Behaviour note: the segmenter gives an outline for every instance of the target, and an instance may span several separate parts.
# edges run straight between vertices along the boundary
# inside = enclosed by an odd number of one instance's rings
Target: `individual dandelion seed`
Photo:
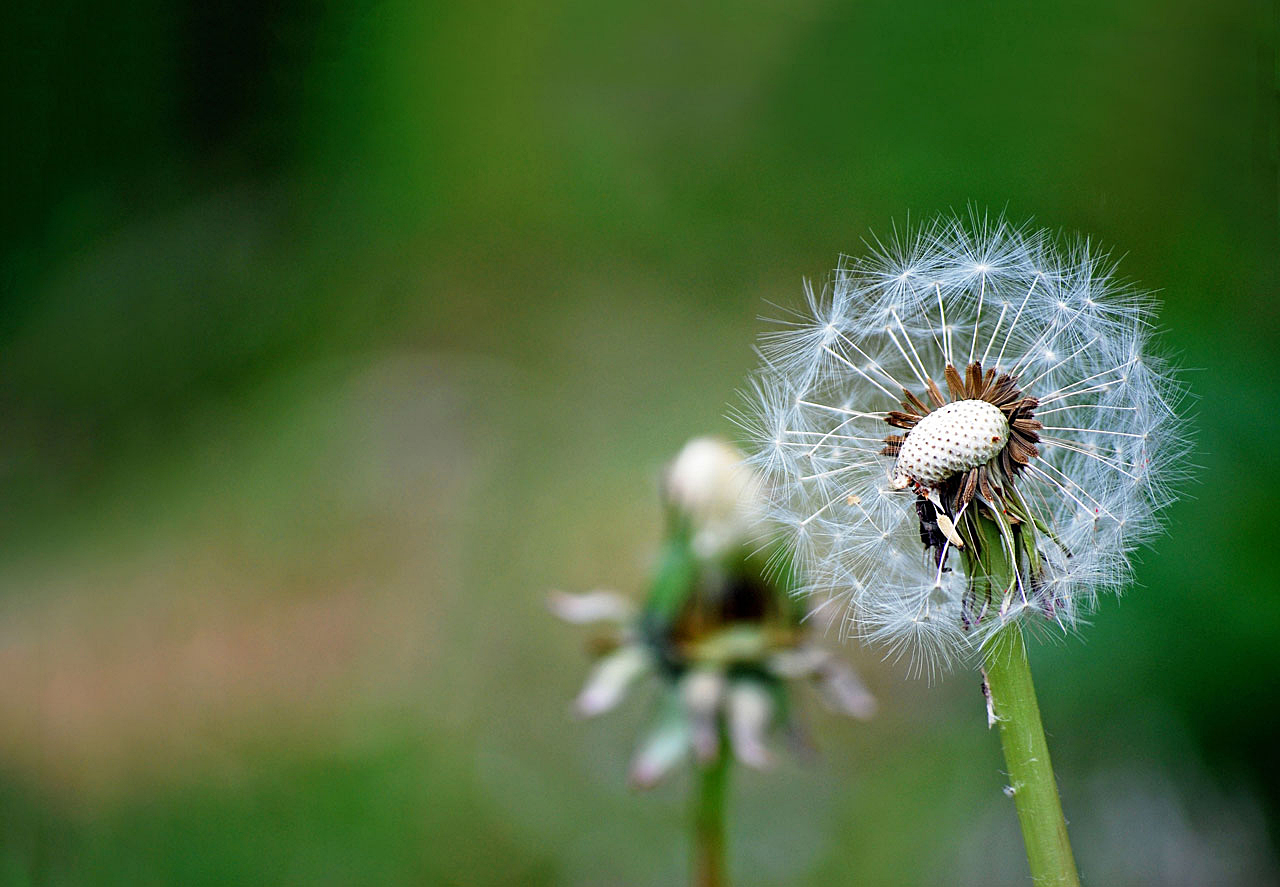
[[[975,214],[949,217],[874,244],[868,258],[843,260],[821,294],[806,286],[808,309],[763,338],[763,363],[740,419],[754,439],[753,462],[767,475],[774,517],[788,527],[795,554],[810,580],[809,591],[843,607],[846,632],[880,644],[925,672],[980,653],[995,723],[999,723],[1033,875],[1039,883],[1075,883],[1075,873],[1026,663],[1022,627],[1073,629],[1091,613],[1100,591],[1118,591],[1129,578],[1131,551],[1154,533],[1184,469],[1188,444],[1178,406],[1183,390],[1150,346],[1155,299],[1116,278],[1114,264],[1089,243]]]
[[[558,616],[575,624],[604,623],[612,627],[602,644],[604,652],[574,704],[578,715],[595,716],[616,707],[639,678],[655,674],[662,689],[658,715],[631,762],[631,782],[639,788],[652,786],[691,756],[699,765],[695,821],[696,884],[723,884],[723,830],[725,781],[731,760],[759,769],[771,765],[770,739],[781,731],[797,741],[802,735],[791,699],[795,682],[812,682],[829,710],[863,719],[874,713],[875,701],[848,665],[813,641],[802,605],[793,594],[796,574],[777,545],[761,544],[765,498],[760,474],[749,467],[737,449],[716,437],[690,440],[664,473],[662,488],[668,532],[645,603],[638,609],[620,594],[600,591],[582,595],[552,593],[549,605]]]

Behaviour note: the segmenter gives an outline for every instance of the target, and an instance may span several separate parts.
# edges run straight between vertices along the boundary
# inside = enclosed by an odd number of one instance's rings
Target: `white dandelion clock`
[[[827,597],[815,610],[842,613],[845,630],[909,659],[924,672],[980,652],[990,725],[998,725],[1034,882],[1078,884],[1027,662],[1022,627],[1048,626],[1070,631],[1089,615],[1100,591],[1119,590],[1129,577],[1132,550],[1153,534],[1183,470],[1187,446],[1177,409],[1182,389],[1150,348],[1155,300],[1115,278],[1113,264],[1090,245],[976,216],[945,219],[875,247],[866,259],[844,260],[821,295],[806,287],[808,309],[766,337],[745,423],[755,440],[754,464],[767,476],[774,518],[784,526],[810,584],[805,592]]]
[[[1129,576],[1129,553],[1155,530],[1185,451],[1176,410],[1181,388],[1148,349],[1154,301],[1115,279],[1113,265],[1086,242],[1064,243],[1046,232],[1018,229],[998,220],[949,218],[877,247],[869,258],[843,261],[821,296],[808,288],[808,311],[764,338],[764,366],[753,387],[755,462],[772,480],[774,510],[815,579],[811,591],[846,603],[849,629],[910,656],[923,668],[964,655],[1012,620],[1072,628],[1089,615],[1099,589],[1118,589]],[[1011,569],[1007,578],[976,575],[990,570],[989,548],[998,546]],[[985,539],[983,519],[996,531]]]

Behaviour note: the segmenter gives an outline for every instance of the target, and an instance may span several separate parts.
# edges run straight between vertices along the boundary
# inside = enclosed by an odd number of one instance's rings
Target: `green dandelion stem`
[[[693,887],[728,887],[725,860],[725,816],[728,775],[731,756],[723,746],[714,761],[697,768],[698,786],[694,812],[694,850]]]
[[[1018,624],[1014,623],[994,635],[985,652],[985,673],[993,712],[996,719],[1033,881],[1038,887],[1065,885],[1078,887],[1079,881],[1042,724],[1023,637]]]
[[[993,725],[998,728],[1010,782],[1008,790],[1015,801],[1033,882],[1039,887],[1078,887],[1079,882],[1036,697],[1023,634],[1017,622],[1012,620],[984,645],[984,675]],[[969,525],[969,544],[965,552],[967,572],[974,577],[974,597],[990,606],[1006,607],[1021,590],[1014,558],[1022,559],[1024,568],[1034,565],[1027,550],[1033,550],[1033,528],[1024,522],[1017,531],[1003,516],[983,509]]]

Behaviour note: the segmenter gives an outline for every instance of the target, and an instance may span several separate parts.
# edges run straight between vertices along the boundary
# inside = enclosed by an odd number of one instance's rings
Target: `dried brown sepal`
[[[977,361],[969,364],[966,368],[965,383],[966,381],[966,394],[971,399],[978,399],[981,391],[981,366]]]
[[[1009,405],[1020,398],[1021,393],[1017,386],[1017,380],[1008,374],[1003,374],[997,379],[995,390],[989,395],[988,400],[995,405],[1003,410]]]
[[[904,388],[903,391],[904,399],[902,403],[904,410],[913,411],[921,416],[929,414],[930,410],[915,394]]]
[[[1025,465],[1029,463],[1030,459],[1038,455],[1038,449],[1030,442],[1019,436],[1011,435],[1007,447],[1014,461],[1020,465]]]
[[[986,370],[982,382],[982,388],[981,393],[977,396],[981,399],[990,401],[991,394],[995,391],[996,373],[995,368]]]
[[[978,484],[978,469],[975,468],[965,472],[959,494],[959,508],[964,508],[972,501],[977,490]]]
[[[927,390],[930,397],[937,407],[944,406],[947,402],[936,384],[932,378],[926,378],[926,384]]]
[[[911,413],[894,410],[889,411],[885,419],[886,423],[894,427],[904,429],[910,429],[920,422],[921,416]]]
[[[992,485],[990,473],[987,466],[983,465],[977,469],[978,477],[978,486],[984,499],[990,502],[996,501],[997,495],[997,489]]]

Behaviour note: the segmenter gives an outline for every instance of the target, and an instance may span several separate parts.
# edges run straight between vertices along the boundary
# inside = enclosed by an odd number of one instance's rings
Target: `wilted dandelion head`
[[[687,443],[663,473],[663,503],[667,510],[667,534],[644,604],[637,609],[626,597],[604,590],[578,595],[554,592],[549,599],[552,610],[564,620],[578,624],[603,623],[612,628],[596,645],[602,653],[574,706],[579,715],[594,716],[614,709],[641,675],[656,674],[662,689],[654,724],[633,759],[631,775],[636,786],[651,786],[690,754],[705,765],[725,753],[752,767],[767,767],[773,758],[766,739],[777,731],[796,739],[801,735],[791,694],[795,682],[813,682],[828,708],[855,718],[871,716],[876,703],[849,665],[815,643],[802,623],[803,611],[791,595],[793,576],[784,556],[758,544],[765,507],[760,478],[735,447],[716,437],[698,437]]]
[[[1100,590],[1118,590],[1128,577],[1131,551],[1158,529],[1158,513],[1172,501],[1171,485],[1182,476],[1187,444],[1178,410],[1181,388],[1149,347],[1156,304],[1150,296],[1115,278],[1113,262],[1088,242],[977,216],[946,218],[875,245],[867,258],[843,260],[821,294],[807,288],[808,308],[763,339],[764,367],[754,379],[746,425],[755,441],[753,462],[768,476],[774,516],[784,524],[811,581],[807,591],[844,603],[845,627],[931,669],[975,648],[1011,620],[1070,629],[1089,613]],[[1013,576],[998,583],[984,574],[982,522],[994,528]]]

